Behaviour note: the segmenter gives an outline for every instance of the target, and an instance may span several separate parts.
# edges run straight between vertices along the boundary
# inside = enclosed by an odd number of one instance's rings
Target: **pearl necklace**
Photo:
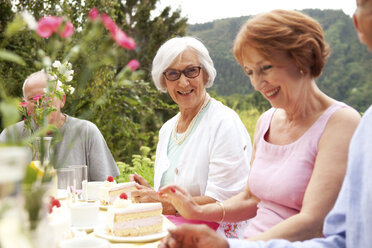
[[[186,130],[178,140],[177,135],[177,129],[180,117],[181,117],[181,113],[180,115],[176,122],[174,126],[173,134],[173,138],[175,142],[179,145],[181,145],[188,136],[190,133],[194,125],[199,114],[203,111],[210,101],[211,98],[210,97],[208,93],[206,93],[206,96],[202,106],[192,120],[188,126]]]

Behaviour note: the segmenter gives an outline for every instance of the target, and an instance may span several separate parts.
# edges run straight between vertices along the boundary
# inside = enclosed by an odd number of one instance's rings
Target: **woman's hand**
[[[145,187],[151,188],[151,186],[146,179],[145,179],[141,176],[136,173],[134,174],[130,174],[129,176],[129,180],[135,182],[140,185],[147,186]]]
[[[200,225],[184,224],[173,229],[169,229],[169,235],[162,240],[158,248],[179,248],[184,247],[207,248],[228,248],[229,246],[227,240],[205,225]]]
[[[160,200],[157,193],[153,188],[145,186],[138,184],[134,185],[136,186],[137,190],[132,191],[131,194],[132,199],[137,203],[138,203],[159,202]]]
[[[158,195],[161,200],[166,201],[173,205],[174,207],[178,212],[180,214],[185,218],[188,219],[199,219],[199,213],[201,213],[201,207],[186,190],[176,185],[167,185],[160,189]]]

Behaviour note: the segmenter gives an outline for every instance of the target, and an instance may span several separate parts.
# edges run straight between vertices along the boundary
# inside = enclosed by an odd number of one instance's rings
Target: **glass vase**
[[[24,214],[22,201],[23,201],[21,186],[25,173],[26,166],[31,156],[30,150],[25,147],[5,146],[0,148],[0,247],[7,248],[28,247],[28,241],[24,234],[23,215]]]

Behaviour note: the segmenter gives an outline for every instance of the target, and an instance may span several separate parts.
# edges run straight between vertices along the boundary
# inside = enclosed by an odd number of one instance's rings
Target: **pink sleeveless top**
[[[275,225],[297,213],[301,210],[304,194],[310,179],[318,150],[318,144],[329,118],[339,109],[346,106],[344,103],[338,102],[331,105],[301,137],[293,143],[285,145],[277,145],[271,144],[264,140],[264,135],[268,132],[272,117],[276,109],[272,108],[264,113],[261,120],[260,128],[257,139],[255,159],[252,166],[249,179],[249,185],[251,192],[261,200],[258,205],[257,215],[250,221],[248,226],[245,230],[244,237],[249,238],[267,230]]]

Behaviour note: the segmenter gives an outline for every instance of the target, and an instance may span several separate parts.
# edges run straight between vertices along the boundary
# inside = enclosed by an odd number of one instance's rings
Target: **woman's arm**
[[[159,190],[159,198],[164,201],[166,201],[173,205],[182,216],[187,219],[195,219],[209,221],[219,222],[222,220],[228,222],[234,222],[248,219],[255,216],[257,208],[257,198],[250,194],[248,187],[244,191],[233,197],[223,202],[224,211],[221,205],[214,203],[199,205],[189,193],[184,189],[176,185],[168,185]],[[223,216],[223,211],[226,214]]]
[[[191,197],[186,190],[175,185],[169,185],[160,189],[159,194],[160,199],[171,203],[184,218],[191,219],[198,219],[208,221],[221,222],[223,215],[223,210],[221,206],[215,203],[208,204],[204,204],[198,201],[198,197]],[[224,211],[225,211],[224,221],[228,222],[232,222],[246,220],[255,216],[259,199],[252,194],[251,193],[247,184],[244,190],[240,193],[223,202]],[[252,154],[250,164],[253,164],[256,147],[256,139],[261,120],[261,116],[256,124],[255,132],[252,150]]]
[[[335,202],[342,184],[346,169],[348,153],[348,149],[351,138],[360,120],[360,115],[352,109],[346,108],[342,108],[333,115],[330,119],[319,142],[317,155],[312,175],[304,196],[303,203],[300,213],[296,214],[257,236],[251,238],[251,240],[266,240],[278,238],[283,238],[291,241],[304,240],[322,235],[322,228],[325,217],[331,209]]]

